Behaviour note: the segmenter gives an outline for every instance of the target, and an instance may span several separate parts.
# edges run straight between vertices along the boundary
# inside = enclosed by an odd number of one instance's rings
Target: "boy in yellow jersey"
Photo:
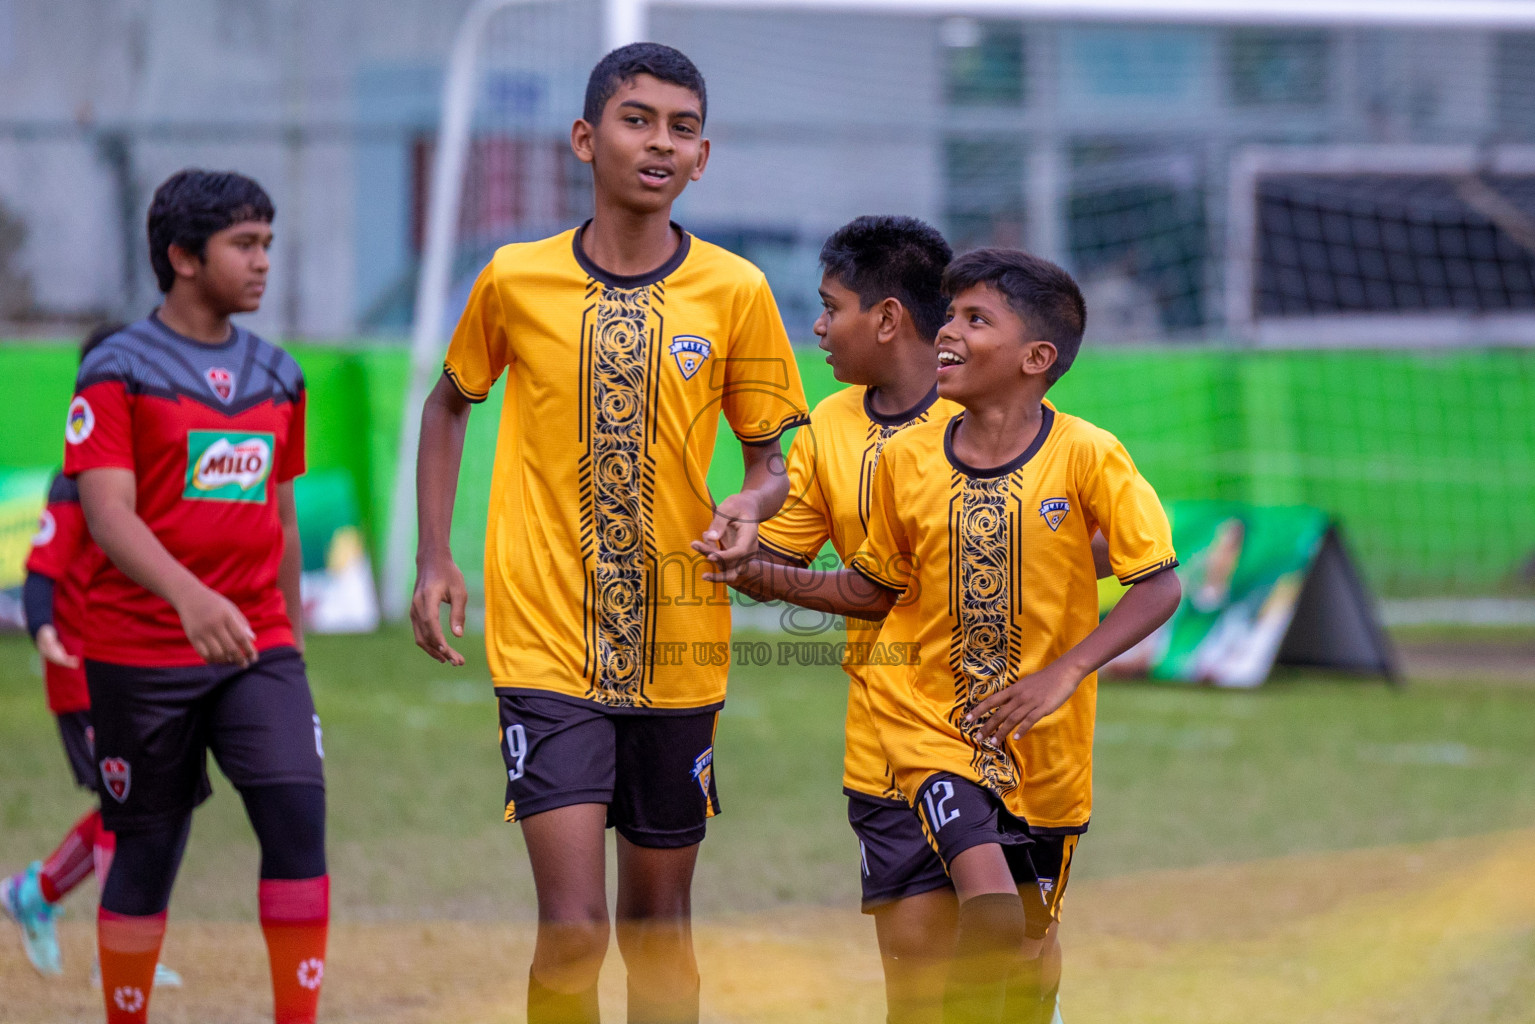
[[[803,393],[786,334],[764,277],[752,264],[691,236],[669,220],[673,200],[707,165],[704,80],[684,54],[658,44],[634,44],[609,53],[591,73],[583,116],[572,128],[572,147],[595,175],[595,216],[582,227],[543,241],[502,247],[479,277],[450,345],[443,374],[423,412],[418,481],[418,577],[411,615],[418,644],[440,661],[463,664],[438,623],[441,603],[449,603],[451,632],[462,636],[466,593],[447,543],[468,410],[507,372],[485,551],[487,654],[499,703],[507,788],[506,819],[521,824],[538,893],[539,927],[529,982],[528,1021],[598,1021],[596,985],[609,934],[604,862],[604,828],[618,829],[617,939],[628,970],[630,1021],[697,1021],[699,987],[688,918],[691,878],[706,819],[719,811],[712,772],[714,724],[725,694],[726,666],[697,653],[728,649],[730,607],[723,588],[701,579],[708,564],[691,553],[688,542],[702,538],[723,564],[734,565],[754,553],[757,523],[776,512],[787,493],[779,437],[806,419]],[[746,471],[742,491],[714,504],[704,483],[722,411],[741,442]]]
[[[916,647],[909,663],[866,668],[870,713],[899,788],[917,810],[954,883],[959,905],[955,950],[944,997],[945,1021],[1048,1020],[1053,1001],[1039,956],[1057,893],[1043,893],[1029,855],[1049,835],[1073,837],[1086,829],[1091,810],[1091,750],[1098,667],[1142,639],[1171,615],[1180,593],[1167,521],[1154,493],[1113,436],[1044,402],[1045,392],[1070,366],[1080,345],[1086,310],[1071,276],[1046,261],[1012,250],[979,250],[956,259],[944,274],[950,316],[937,338],[939,395],[965,407],[960,415],[907,428],[887,443],[874,476],[867,540],[851,559],[853,569],[824,574],[758,562],[717,576],[756,576],[805,607],[861,618],[884,618],[880,643]],[[1090,546],[1096,530],[1106,535],[1111,568],[1131,589],[1100,625]]]
[[[780,514],[761,525],[759,557],[807,568],[829,539],[841,559],[851,556],[865,540],[874,471],[885,443],[901,429],[933,419],[946,420],[961,410],[937,395],[934,340],[946,307],[940,280],[953,252],[936,229],[911,217],[873,216],[856,218],[830,236],[820,251],[822,313],[814,326],[837,380],[853,385],[823,400],[812,412],[810,426],[799,431],[787,457],[791,497]],[[889,1022],[907,1024],[936,1018],[931,992],[940,988],[955,928],[955,901],[944,866],[925,840],[916,816],[896,785],[874,730],[865,693],[864,666],[884,653],[876,648],[880,623],[848,619],[845,667],[849,680],[843,784],[850,823],[859,840],[863,911],[873,915],[885,973]],[[748,589],[754,597],[769,601],[778,595]]]

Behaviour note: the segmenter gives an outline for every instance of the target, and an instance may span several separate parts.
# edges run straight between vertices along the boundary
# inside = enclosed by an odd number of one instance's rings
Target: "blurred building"
[[[687,192],[678,214],[693,230],[755,258],[772,277],[793,333],[804,338],[815,313],[815,252],[827,231],[860,212],[908,212],[940,223],[960,249],[988,243],[1021,244],[1066,262],[1085,283],[1099,338],[1222,337],[1228,175],[1237,150],[1252,144],[1535,142],[1535,33],[1072,24],[891,15],[657,7],[648,34],[688,51],[708,78],[714,156],[705,179]],[[278,336],[398,335],[409,326],[443,69],[466,0],[326,0],[0,0],[0,321],[60,321],[147,309],[155,294],[143,249],[143,216],[153,185],[183,165],[239,168],[264,182],[278,203],[275,279],[255,326]],[[588,182],[564,141],[601,42],[597,2],[533,2],[498,18],[489,34],[462,222],[464,274],[501,241],[537,235],[585,216]]]

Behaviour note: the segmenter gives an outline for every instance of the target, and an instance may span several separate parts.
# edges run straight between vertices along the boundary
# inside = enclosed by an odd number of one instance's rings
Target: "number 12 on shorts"
[[[507,754],[509,781],[516,781],[523,776],[528,747],[524,725],[517,723],[506,727],[504,740]]]
[[[931,830],[937,832],[946,824],[961,816],[959,808],[949,809],[947,805],[956,793],[952,781],[936,781],[923,795]]]

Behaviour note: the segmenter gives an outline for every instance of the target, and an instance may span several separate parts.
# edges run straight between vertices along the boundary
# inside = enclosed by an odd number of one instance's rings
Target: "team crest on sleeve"
[[[205,374],[205,379],[216,396],[226,404],[230,403],[235,393],[236,381],[236,375],[226,369],[219,367],[210,367]]]
[[[699,336],[687,335],[676,335],[668,348],[685,380],[691,380],[706,359],[710,354],[712,346],[709,340]]]
[[[45,508],[39,516],[38,529],[31,542],[34,547],[40,548],[45,547],[53,540],[56,535],[57,526],[55,518],[51,512]]]
[[[691,773],[693,777],[698,783],[706,799],[706,801],[709,796],[712,779],[712,760],[713,750],[712,745],[696,758]]]
[[[1060,524],[1066,517],[1070,510],[1070,505],[1068,500],[1064,498],[1049,498],[1041,502],[1039,513],[1053,532],[1057,530]]]
[[[119,803],[125,802],[131,783],[131,767],[125,759],[116,757],[103,758],[99,764],[105,790]]]
[[[69,444],[76,445],[83,443],[92,433],[95,423],[94,412],[89,403],[83,396],[75,396],[69,407],[66,423],[65,439]]]

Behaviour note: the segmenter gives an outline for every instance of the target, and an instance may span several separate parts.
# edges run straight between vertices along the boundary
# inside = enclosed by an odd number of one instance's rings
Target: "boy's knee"
[[[594,977],[609,945],[610,927],[605,913],[586,912],[568,917],[541,920],[538,927],[537,940],[537,957],[540,980],[554,987],[561,987],[557,978],[548,975],[545,970],[570,975],[583,975],[589,968]]]

